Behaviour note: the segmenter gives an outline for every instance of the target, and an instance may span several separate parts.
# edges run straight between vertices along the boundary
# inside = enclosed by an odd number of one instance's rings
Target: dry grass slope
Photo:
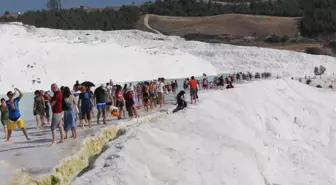
[[[233,14],[226,14],[224,15],[211,16],[201,17],[180,17],[166,16],[150,15],[149,24],[152,28],[157,30],[166,34],[173,35],[182,36],[187,34],[196,33],[201,34],[220,35],[224,35],[226,34],[236,36],[251,36],[264,37],[271,34],[275,34],[279,36],[287,35],[291,37],[297,35],[297,22],[298,18],[288,17],[263,16],[255,15]]]

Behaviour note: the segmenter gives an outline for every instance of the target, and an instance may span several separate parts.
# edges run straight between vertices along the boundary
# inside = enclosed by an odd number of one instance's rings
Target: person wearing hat
[[[19,103],[21,99],[23,96],[23,94],[19,89],[15,88],[15,92],[10,91],[8,92],[7,93],[7,97],[10,99],[6,101],[6,104],[8,108],[8,124],[7,128],[8,128],[7,140],[6,140],[8,143],[11,136],[12,131],[16,129],[16,127],[20,128],[25,136],[27,140],[30,140],[24,126],[24,122],[21,116],[21,114],[19,108]],[[16,92],[20,93],[19,94],[19,96],[15,98],[14,99],[15,93]]]

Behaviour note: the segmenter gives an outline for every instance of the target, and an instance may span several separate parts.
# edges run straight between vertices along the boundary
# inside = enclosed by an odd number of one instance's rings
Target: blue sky
[[[0,16],[4,14],[5,11],[16,12],[24,12],[30,10],[32,10],[45,9],[46,5],[46,0],[0,0]],[[146,0],[61,0],[62,2],[62,7],[64,8],[68,8],[82,5],[96,7],[113,6],[125,4],[132,4],[132,2],[138,3],[139,2],[143,2]]]

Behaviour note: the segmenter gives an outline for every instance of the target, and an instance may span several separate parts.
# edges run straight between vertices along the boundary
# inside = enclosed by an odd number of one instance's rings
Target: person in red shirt
[[[191,99],[191,103],[192,105],[194,101],[196,104],[196,99],[197,87],[197,82],[194,77],[195,76],[192,76],[190,82],[189,80],[190,92]]]
[[[52,84],[51,86],[51,90],[54,94],[50,102],[52,109],[52,119],[51,123],[52,139],[52,143],[49,145],[53,145],[55,144],[56,136],[55,138],[56,132],[56,128],[59,128],[61,138],[60,139],[59,143],[63,143],[64,139],[64,135],[65,135],[62,118],[63,118],[63,107],[62,105],[63,101],[63,97],[62,93],[56,84]]]

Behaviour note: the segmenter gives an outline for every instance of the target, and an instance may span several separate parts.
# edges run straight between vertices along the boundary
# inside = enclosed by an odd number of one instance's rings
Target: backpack
[[[127,99],[129,100],[133,99],[133,93],[130,91],[129,90],[126,94]]]

